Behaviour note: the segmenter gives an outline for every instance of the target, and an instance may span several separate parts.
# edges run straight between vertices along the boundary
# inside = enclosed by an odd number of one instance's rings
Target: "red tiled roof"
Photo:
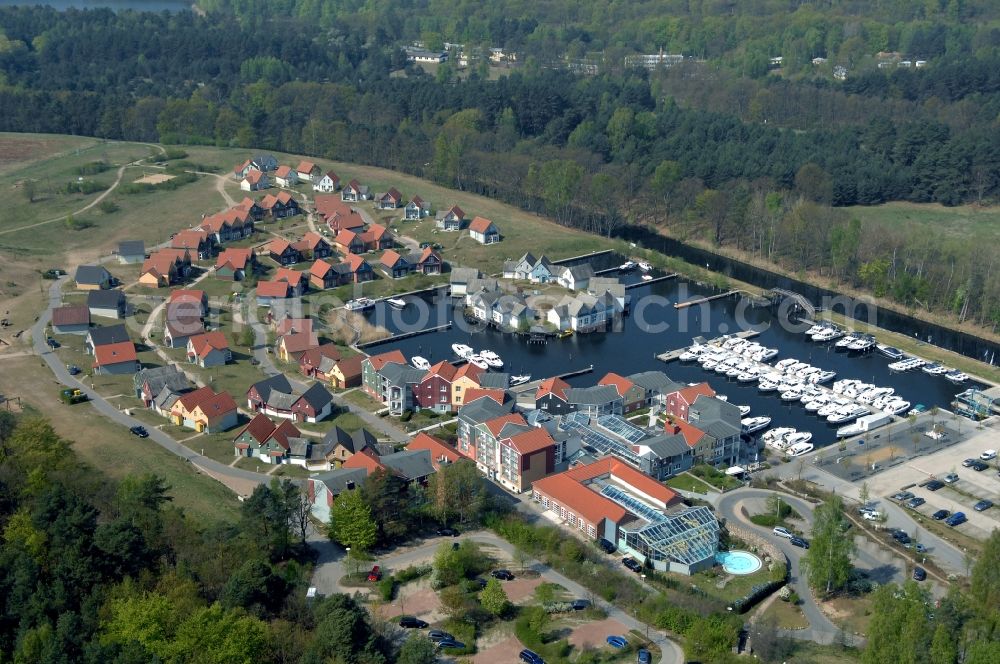
[[[275,330],[276,336],[281,336],[291,332],[304,333],[313,331],[313,319],[309,318],[302,318],[286,317],[279,321],[275,325]]]
[[[463,210],[457,205],[454,205],[449,208],[448,212],[453,214],[459,218],[464,218],[465,214]]]
[[[295,269],[284,267],[280,267],[276,271],[272,280],[275,281],[284,281],[293,287],[299,285],[303,277],[303,273]]]
[[[286,165],[280,165],[275,171],[275,176],[283,179],[289,176],[292,172],[291,167]]]
[[[319,346],[319,338],[315,332],[309,331],[298,333],[291,333],[281,336],[278,342],[284,348],[286,353],[297,353]]]
[[[402,258],[399,253],[391,249],[384,252],[380,260],[381,264],[390,268],[394,267]]]
[[[334,343],[324,343],[324,344],[311,348],[305,351],[299,360],[300,365],[319,366],[323,358],[329,358],[337,362],[342,358],[339,350]]]
[[[250,169],[247,173],[244,179],[246,180],[251,184],[255,184],[259,182],[263,177],[263,173],[256,169]]]
[[[71,305],[56,308],[52,312],[52,324],[57,326],[62,325],[85,325],[90,323],[90,315],[88,305]]]
[[[587,481],[603,475],[609,474],[621,482],[630,486],[654,499],[659,500],[668,505],[679,501],[679,494],[628,464],[612,456],[607,456],[591,463],[567,470],[563,474],[579,482]]]
[[[205,414],[206,417],[213,418],[221,416],[231,412],[237,410],[237,405],[231,396],[227,392],[222,391],[207,398],[197,404]]]
[[[206,231],[189,229],[178,232],[171,240],[171,248],[182,249],[190,249],[197,250],[199,246],[207,241],[208,235]]]
[[[361,185],[357,179],[353,179],[348,182],[348,187],[355,190],[359,190],[361,186]]]
[[[454,365],[447,361],[441,361],[430,367],[430,368],[422,380],[426,380],[436,375],[449,382],[453,381],[457,371],[457,369]]]
[[[493,400],[498,404],[502,405],[506,397],[505,391],[498,388],[470,388],[465,393],[463,399],[463,404],[468,404],[482,398],[489,398]]]
[[[553,377],[542,381],[539,386],[534,399],[538,400],[550,394],[552,394],[564,401],[566,400],[566,391],[571,386],[564,380],[557,377]]]
[[[396,350],[389,351],[367,358],[376,371],[381,370],[387,363],[407,364],[406,358],[400,350],[396,349]]]
[[[455,380],[467,376],[478,383],[480,377],[485,370],[471,363],[465,363],[459,367],[455,375]]]
[[[228,340],[223,332],[217,330],[193,336],[187,340],[195,355],[200,358],[204,358],[213,350],[224,350],[229,348]]]
[[[428,450],[431,455],[432,464],[436,467],[438,466],[442,457],[450,463],[453,463],[465,457],[460,452],[450,445],[441,440],[426,433],[422,432],[414,436],[408,444],[406,450]]]
[[[275,428],[274,424],[264,413],[259,413],[234,437],[234,441],[241,437],[245,433],[247,433],[261,445],[270,435]]]
[[[301,437],[301,432],[288,420],[282,420],[271,433],[269,437],[274,438],[278,444],[286,450],[291,449],[287,438],[296,437]]]
[[[479,233],[486,233],[489,229],[493,222],[490,220],[477,215],[470,224],[469,229],[472,231]]]
[[[310,249],[314,249],[318,246],[326,242],[326,240],[318,233],[312,231],[308,231],[303,236],[302,240]]]
[[[250,165],[250,160],[248,159],[241,164],[234,167],[233,172],[236,173],[240,173]]]
[[[216,269],[223,267],[228,263],[233,269],[246,269],[246,266],[250,259],[252,249],[248,248],[229,248],[220,253],[217,258]]]
[[[370,474],[378,470],[385,470],[384,466],[379,462],[377,456],[368,448],[354,454],[341,465],[345,468],[364,468]]]
[[[98,367],[116,364],[126,362],[134,362],[138,359],[134,343],[130,341],[125,341],[95,347],[95,359],[93,366]]]
[[[297,173],[310,173],[318,168],[315,163],[307,161],[301,161],[296,168]]]
[[[383,238],[389,232],[387,228],[380,224],[374,223],[376,224],[371,224],[366,232],[371,234],[371,237],[375,240],[379,240]]]
[[[344,262],[351,268],[352,272],[357,272],[366,262],[363,257],[352,253],[350,253],[345,256]]]
[[[349,246],[359,234],[349,229],[341,229],[338,233],[335,239],[335,242],[345,247]]]
[[[422,198],[418,195],[414,195],[411,199],[411,201],[410,202],[415,204],[418,206],[422,206],[424,202]]]
[[[618,393],[618,395],[624,397],[625,393],[634,386],[634,383],[628,379],[618,374],[610,372],[600,380],[598,384],[603,386],[610,385],[615,387]]]
[[[432,256],[436,257],[440,263],[441,259],[440,255],[432,247],[426,247],[422,252],[418,262],[420,264],[422,264],[428,260]]]
[[[312,265],[309,270],[310,275],[314,276],[321,279],[332,269],[332,265],[321,259],[317,259]]]
[[[517,413],[509,413],[487,421],[484,424],[494,437],[499,436],[505,425],[509,424],[528,425],[521,414]]]
[[[159,277],[169,276],[171,270],[175,265],[174,259],[168,256],[156,253],[144,260],[141,270],[141,274],[151,273]]]
[[[196,289],[176,289],[171,292],[168,300],[171,304],[180,303],[194,303],[200,307],[202,303],[206,301],[206,296],[205,291]]]
[[[674,419],[666,422],[664,428],[665,433],[670,434],[678,434],[682,435],[689,447],[693,447],[705,436],[705,432],[694,426],[679,418]]]
[[[677,391],[678,396],[684,400],[687,404],[693,404],[699,395],[708,396],[715,396],[715,392],[707,382],[703,382],[693,386],[689,386]]]
[[[191,411],[202,402],[216,395],[210,386],[204,386],[191,392],[181,395],[177,402],[181,404],[186,410]]]
[[[280,255],[291,246],[291,242],[283,238],[274,238],[268,245],[268,251],[273,254]]]
[[[522,455],[531,454],[539,451],[554,445],[556,443],[546,429],[539,427],[517,434],[509,438],[510,445]]]
[[[337,367],[346,380],[361,376],[362,372],[362,363],[365,357],[360,355],[356,355],[347,358],[343,358],[337,362]]]
[[[265,297],[288,298],[290,291],[290,287],[288,283],[284,281],[259,281],[257,285],[257,295]]]
[[[604,518],[619,524],[628,514],[624,508],[599,493],[588,488],[569,475],[568,471],[535,480],[532,484],[532,489],[541,492],[565,507],[570,509],[587,521],[596,525]]]
[[[185,248],[164,248],[157,251],[155,255],[168,257],[176,263],[187,263],[191,262],[191,254],[189,250]]]

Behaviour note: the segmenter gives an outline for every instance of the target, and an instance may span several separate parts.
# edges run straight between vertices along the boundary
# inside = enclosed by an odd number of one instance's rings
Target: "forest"
[[[87,134],[114,139],[258,147],[375,165],[426,176],[451,187],[482,193],[552,217],[558,222],[612,236],[628,225],[641,225],[770,264],[830,286],[845,285],[893,302],[902,308],[996,331],[1000,321],[1000,269],[988,238],[954,232],[947,224],[915,232],[903,226],[855,219],[842,208],[895,201],[978,206],[994,204],[1000,192],[1000,8],[984,0],[848,2],[813,4],[775,0],[751,2],[543,2],[504,4],[433,1],[207,2],[208,15],[0,7],[0,130]],[[402,47],[415,40],[434,46],[450,40],[520,50],[516,67],[492,70],[482,58],[462,71],[448,61],[431,73],[406,62]],[[661,49],[696,56],[678,67],[654,71],[624,67],[624,55]],[[883,50],[931,60],[926,69],[878,69],[872,58]],[[598,53],[598,73],[583,76],[565,63]],[[853,68],[846,81],[833,81],[828,69],[836,60]],[[776,72],[766,60],[779,52],[786,60]],[[823,68],[810,64],[815,57],[828,58]]]

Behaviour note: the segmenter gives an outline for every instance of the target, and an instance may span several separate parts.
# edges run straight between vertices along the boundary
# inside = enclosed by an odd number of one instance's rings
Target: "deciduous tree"
[[[833,496],[814,510],[813,537],[802,563],[807,572],[810,585],[813,589],[828,594],[840,589],[849,581],[852,570],[852,557],[855,551],[853,538],[844,534],[849,524],[844,515],[842,501],[839,496]]]

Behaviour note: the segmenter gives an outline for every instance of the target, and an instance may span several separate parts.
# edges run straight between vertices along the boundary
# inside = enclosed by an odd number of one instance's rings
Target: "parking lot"
[[[978,539],[985,539],[994,528],[1000,527],[1000,480],[998,476],[996,459],[989,461],[987,469],[978,472],[961,464],[966,459],[978,459],[983,450],[1000,448],[1000,425],[979,429],[967,422],[969,428],[967,439],[943,450],[924,456],[908,459],[867,479],[872,496],[884,500],[901,491],[910,491],[914,496],[923,498],[926,502],[914,510],[928,517],[941,508],[953,513],[959,511],[966,515],[968,522],[957,527],[961,532]],[[925,484],[932,479],[943,479],[950,473],[957,474],[958,480],[935,491],[928,489]],[[992,500],[995,506],[978,513],[973,507],[981,499]]]

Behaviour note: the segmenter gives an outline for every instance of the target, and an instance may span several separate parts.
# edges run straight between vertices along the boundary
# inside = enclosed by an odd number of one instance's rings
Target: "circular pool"
[[[759,570],[762,566],[762,562],[760,558],[753,554],[746,551],[738,550],[736,551],[726,551],[717,553],[716,558],[717,562],[722,565],[725,571],[730,574],[737,575],[744,575],[751,574]]]

